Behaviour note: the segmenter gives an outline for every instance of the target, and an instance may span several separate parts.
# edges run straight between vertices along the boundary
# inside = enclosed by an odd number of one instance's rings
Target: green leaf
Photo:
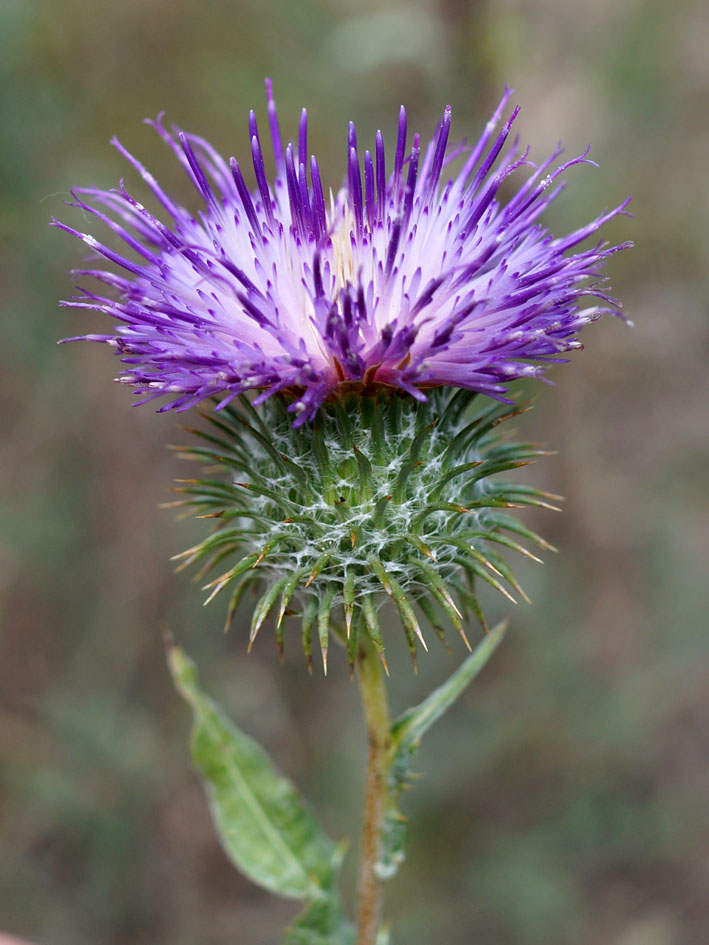
[[[328,897],[312,903],[293,922],[286,931],[284,945],[355,945],[355,927],[344,917],[341,904],[338,897]]]
[[[388,878],[394,875],[405,857],[404,848],[406,829],[406,820],[399,807],[399,796],[409,785],[413,760],[423,736],[456,700],[485,665],[503,638],[506,628],[506,621],[496,627],[475,649],[446,681],[417,706],[406,710],[392,725],[391,731],[392,743],[385,815],[380,846],[380,853],[376,868],[380,878]]]
[[[506,630],[507,622],[503,621],[491,631],[448,679],[417,706],[407,710],[392,724],[392,737],[397,755],[404,751],[416,751],[423,736],[429,729],[459,697],[467,686],[483,668],[501,641]]]
[[[195,665],[179,647],[172,645],[168,649],[169,666],[176,687],[192,708],[194,717],[191,745],[193,763],[204,780],[214,822],[224,850],[235,865],[254,882],[276,894],[291,898],[316,900],[330,894],[341,858],[341,851],[319,828],[295,787],[278,772],[262,748],[251,738],[240,731],[199,687]]]

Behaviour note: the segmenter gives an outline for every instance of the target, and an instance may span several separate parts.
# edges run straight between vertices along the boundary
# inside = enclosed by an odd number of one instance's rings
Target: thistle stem
[[[381,884],[375,870],[378,854],[385,805],[388,758],[390,747],[390,721],[388,703],[383,671],[377,654],[366,634],[362,633],[357,658],[357,673],[368,737],[368,756],[360,860],[357,929],[357,945],[375,945],[381,921],[382,901]]]

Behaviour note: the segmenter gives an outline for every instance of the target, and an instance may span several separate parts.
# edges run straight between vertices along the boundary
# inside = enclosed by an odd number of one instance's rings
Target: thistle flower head
[[[408,142],[406,113],[401,110],[394,156],[387,159],[381,133],[362,157],[354,125],[349,126],[345,183],[326,198],[316,159],[308,156],[305,110],[295,144],[283,145],[269,84],[267,108],[276,174],[269,184],[256,117],[248,119],[255,188],[250,189],[236,160],[226,163],[205,140],[152,123],[182,165],[204,203],[196,216],[166,194],[149,172],[116,141],[116,146],[147,184],[167,218],[162,221],[125,190],[76,190],[75,205],[104,223],[125,245],[124,255],[93,237],[57,222],[124,271],[80,270],[109,288],[110,296],[87,288],[68,305],[102,311],[120,322],[114,333],[83,337],[112,345],[125,365],[120,380],[135,386],[142,401],[168,396],[161,409],[184,409],[208,397],[216,404],[200,446],[180,447],[185,456],[215,465],[221,477],[185,480],[180,501],[216,524],[212,534],[178,557],[186,564],[202,562],[211,596],[230,587],[229,623],[245,590],[257,590],[249,642],[273,610],[281,649],[286,617],[300,621],[302,645],[309,663],[315,637],[325,662],[332,633],[343,643],[353,665],[359,634],[365,633],[385,659],[378,610],[383,601],[394,603],[413,658],[425,640],[418,618],[423,615],[442,638],[446,620],[467,640],[463,623],[472,615],[487,629],[476,589],[481,580],[508,596],[523,593],[499,548],[531,555],[518,538],[550,547],[507,512],[514,507],[549,504],[554,496],[497,477],[539,455],[533,446],[500,440],[498,425],[517,411],[506,404],[511,380],[538,375],[579,344],[578,332],[585,324],[620,307],[602,288],[601,265],[622,246],[578,248],[626,204],[563,237],[555,237],[538,221],[563,187],[562,174],[573,165],[589,163],[586,154],[561,164],[559,149],[538,166],[507,142],[517,109],[498,128],[511,93],[506,93],[475,147],[449,146],[451,111],[447,108],[428,146]],[[506,203],[499,199],[500,186],[513,173],[522,182]],[[449,177],[447,168],[458,157],[461,168]]]
[[[205,204],[196,216],[164,192],[154,177],[116,141],[115,145],[147,184],[165,214],[161,221],[121,185],[117,190],[76,189],[74,204],[103,223],[126,245],[122,254],[90,235],[53,221],[125,271],[122,275],[99,268],[77,271],[108,287],[110,295],[86,287],[68,305],[102,311],[120,322],[114,334],[89,334],[82,338],[111,344],[125,365],[119,380],[134,386],[143,401],[168,396],[161,409],[184,409],[215,394],[222,408],[243,391],[259,390],[258,401],[286,389],[296,426],[314,419],[319,406],[341,388],[390,386],[424,402],[431,387],[454,386],[504,399],[512,379],[540,374],[562,354],[580,346],[578,330],[605,312],[618,312],[618,303],[603,290],[600,270],[607,257],[623,246],[576,248],[625,207],[626,203],[565,236],[555,238],[538,220],[564,186],[561,175],[575,164],[591,163],[586,154],[559,164],[560,148],[538,166],[507,142],[518,108],[500,126],[511,92],[507,91],[475,147],[448,145],[452,111],[447,107],[431,141],[423,147],[417,134],[408,142],[406,112],[401,108],[396,145],[387,159],[381,132],[363,157],[354,125],[349,125],[345,182],[335,196],[324,191],[317,160],[307,154],[307,112],[302,113],[297,140],[284,146],[270,86],[267,82],[269,127],[276,175],[269,183],[256,116],[250,113],[249,133],[256,188],[250,189],[236,160],[227,164],[204,139],[151,122],[181,164]],[[500,186],[511,174],[523,180],[506,204],[499,199]],[[448,178],[448,166],[458,157],[462,166]]]

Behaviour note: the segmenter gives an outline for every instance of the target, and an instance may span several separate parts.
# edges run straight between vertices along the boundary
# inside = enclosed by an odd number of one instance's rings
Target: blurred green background
[[[309,106],[312,146],[333,186],[343,175],[347,120],[353,118],[364,141],[380,126],[391,145],[399,103],[407,104],[413,125],[428,134],[447,102],[454,107],[454,137],[476,137],[506,82],[516,88],[520,136],[542,160],[561,137],[572,155],[591,143],[600,169],[573,169],[569,190],[547,218],[557,229],[578,225],[632,192],[635,221],[620,218],[605,230],[609,240],[635,239],[637,248],[612,260],[607,271],[636,328],[610,318],[586,332],[586,350],[552,374],[559,387],[536,386],[536,409],[520,422],[520,433],[561,451],[532,469],[529,477],[568,497],[564,514],[529,518],[563,553],[520,571],[535,605],[514,610],[509,638],[485,673],[421,752],[421,784],[406,800],[412,828],[409,862],[387,891],[398,945],[695,945],[709,940],[709,500],[708,321],[709,9],[705,2],[522,0],[496,2],[268,0],[2,0],[0,7],[0,229],[2,296],[0,563],[0,753],[0,927],[43,945],[273,945],[294,908],[259,891],[232,870],[218,846],[186,752],[188,713],[170,687],[160,638],[168,626],[200,663],[203,682],[268,749],[311,799],[331,834],[357,836],[365,748],[355,690],[337,659],[329,679],[307,677],[295,639],[282,669],[267,633],[246,660],[243,620],[227,638],[221,632],[224,601],[202,610],[200,592],[168,562],[202,530],[159,509],[181,467],[164,445],[180,439],[175,416],[130,409],[130,394],[110,382],[118,366],[107,348],[54,345],[59,337],[108,328],[99,317],[55,308],[72,290],[65,270],[82,262],[82,246],[46,225],[53,213],[80,227],[82,217],[62,206],[73,184],[114,186],[122,174],[137,195],[141,186],[107,141],[114,133],[172,189],[189,200],[183,173],[142,118],[159,112],[247,163],[247,109],[265,116],[263,76],[273,76],[283,129],[293,135],[301,105]],[[440,682],[464,654],[433,653],[414,675],[392,632],[393,704],[399,710]],[[506,614],[501,602],[488,600],[493,618]]]

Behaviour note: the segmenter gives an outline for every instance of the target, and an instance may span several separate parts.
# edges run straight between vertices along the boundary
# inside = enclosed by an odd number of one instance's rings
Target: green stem
[[[377,654],[367,635],[363,631],[357,657],[357,673],[366,725],[369,745],[360,859],[357,929],[357,945],[374,945],[381,922],[382,901],[381,884],[375,869],[378,857],[387,786],[388,759],[391,743],[389,710],[383,671]]]

